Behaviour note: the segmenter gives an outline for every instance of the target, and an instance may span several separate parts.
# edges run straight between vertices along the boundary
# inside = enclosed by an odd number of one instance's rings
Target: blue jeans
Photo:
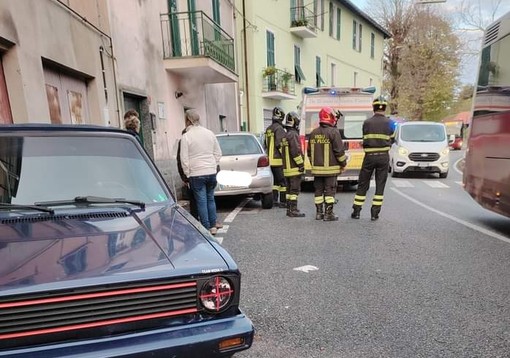
[[[216,174],[193,177],[189,177],[190,187],[194,196],[196,203],[199,217],[202,224],[206,229],[210,229],[215,226],[217,218],[216,211],[216,206],[214,196],[214,190],[217,184],[216,178]]]

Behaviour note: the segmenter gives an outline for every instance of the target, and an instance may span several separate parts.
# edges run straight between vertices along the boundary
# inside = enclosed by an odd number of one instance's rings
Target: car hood
[[[190,215],[178,205],[167,206],[158,204],[147,206],[144,211],[134,211],[127,208],[102,208],[58,211],[52,216],[46,213],[0,217],[0,295],[24,292],[112,283],[163,277],[178,277],[237,269],[231,258],[205,229]]]
[[[408,149],[410,153],[417,152],[435,152],[439,153],[448,146],[447,141],[435,142],[416,142],[400,141],[399,145]]]

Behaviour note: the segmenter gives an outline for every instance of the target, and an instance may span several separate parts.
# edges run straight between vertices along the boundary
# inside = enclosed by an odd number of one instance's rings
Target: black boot
[[[380,206],[372,206],[371,209],[371,220],[373,221],[378,220],[379,216],[379,215],[381,208]]]
[[[323,220],[324,218],[324,205],[322,204],[316,204],[316,220]]]
[[[280,192],[279,195],[279,202],[280,200],[279,207],[281,208],[285,208],[287,207],[286,192]]]
[[[361,207],[356,205],[353,206],[353,211],[351,215],[351,218],[356,219],[360,219],[360,217]]]
[[[297,200],[292,200],[291,202],[289,199],[288,203],[288,207],[291,209],[288,209],[287,214],[287,216],[292,217],[304,217],[305,215],[305,214],[300,212],[297,207]]]
[[[274,204],[278,203],[279,193],[277,190],[274,190],[272,191],[273,195],[273,202]]]
[[[287,209],[286,215],[288,216],[292,216],[290,215],[291,211],[291,201],[289,200],[288,199],[286,207]]]
[[[338,220],[338,216],[335,215],[333,211],[334,204],[332,203],[326,203],[325,210],[324,219],[322,220],[327,221],[336,221]]]

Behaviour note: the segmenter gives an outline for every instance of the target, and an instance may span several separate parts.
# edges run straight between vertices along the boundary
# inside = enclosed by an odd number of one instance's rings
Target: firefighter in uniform
[[[375,193],[372,200],[371,213],[371,221],[378,220],[383,200],[383,196],[389,168],[389,152],[394,136],[394,127],[391,120],[385,116],[385,111],[388,104],[381,96],[373,101],[373,107],[374,115],[363,122],[363,146],[365,154],[360,173],[358,187],[354,198],[353,207],[351,218],[356,219],[360,219],[360,212],[366,199],[366,194],[369,188],[372,173],[375,171],[375,180],[376,186]]]
[[[300,212],[297,206],[301,185],[301,177],[304,170],[304,161],[299,136],[299,129],[300,119],[296,112],[291,112],[286,115],[285,123],[283,124],[286,130],[286,135],[282,141],[283,172],[287,182],[287,194],[286,198],[287,202],[287,216],[292,217],[303,217],[306,215]]]
[[[274,107],[272,114],[272,124],[268,126],[265,132],[265,144],[273,177],[273,200],[275,203],[280,202],[279,207],[286,208],[286,184],[283,172],[283,163],[281,153],[281,142],[286,134],[282,124],[285,117],[284,111],[279,107]]]
[[[316,220],[333,221],[338,220],[338,217],[334,214],[333,209],[335,202],[335,196],[337,185],[337,177],[343,170],[346,165],[346,157],[343,144],[340,133],[336,126],[338,120],[337,115],[331,107],[323,107],[319,113],[319,127],[315,128],[310,134],[307,152],[311,165],[311,171],[314,176],[315,201],[316,209]]]

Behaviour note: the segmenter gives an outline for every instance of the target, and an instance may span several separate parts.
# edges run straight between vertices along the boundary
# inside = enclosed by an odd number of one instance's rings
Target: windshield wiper
[[[89,204],[110,204],[114,203],[119,204],[128,204],[135,205],[139,207],[143,210],[145,210],[145,203],[141,201],[135,200],[128,200],[121,198],[95,197],[97,196],[78,196],[70,200],[54,201],[37,202],[33,204],[37,207],[58,206],[72,205]]]
[[[7,203],[0,203],[0,210],[4,210],[5,209],[9,210],[13,209],[17,210],[21,210],[25,209],[38,211],[50,213],[52,215],[54,215],[54,210],[49,208],[32,205],[13,204]]]

